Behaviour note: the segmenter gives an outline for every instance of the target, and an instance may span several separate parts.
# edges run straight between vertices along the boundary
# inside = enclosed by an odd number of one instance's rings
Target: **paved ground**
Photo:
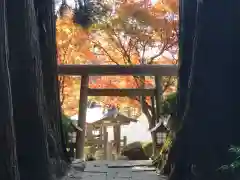
[[[87,162],[85,167],[84,172],[82,172],[83,168],[81,163],[75,163],[73,164],[74,170],[69,173],[67,178],[63,180],[118,180],[165,180],[165,178],[157,175],[154,168],[152,167],[151,166],[151,161],[133,161],[119,160],[117,161],[95,161]]]

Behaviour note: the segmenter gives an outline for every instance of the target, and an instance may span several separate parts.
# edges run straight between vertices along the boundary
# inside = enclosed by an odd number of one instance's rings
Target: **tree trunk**
[[[1,0],[0,3],[0,85],[1,89],[0,94],[0,112],[1,116],[0,123],[0,140],[1,144],[0,151],[0,179],[7,180],[20,180],[18,169],[16,150],[16,142],[13,122],[12,101],[11,96],[10,79],[8,67],[8,56],[9,58],[8,49],[7,37],[6,14],[6,5],[5,0]]]
[[[232,50],[234,60],[235,60],[232,65],[233,70],[232,71],[232,85],[236,85],[236,81],[237,83],[239,80],[239,73],[240,61],[238,60],[239,56],[239,48],[238,48],[240,45],[240,37],[239,33],[240,31],[240,27],[238,23],[233,23],[232,26],[232,31],[233,29],[232,35],[232,39],[233,37],[232,43],[234,43],[232,46],[233,49]],[[233,109],[233,116],[232,131],[233,145],[240,146],[240,138],[239,133],[240,121],[238,120],[239,114],[239,110],[240,104],[239,106],[240,100],[240,96],[238,96],[238,95],[240,91],[240,86],[235,86],[232,90],[232,95],[234,99],[235,106]],[[240,6],[239,1],[235,0],[233,5],[232,6],[232,19],[235,20],[239,21],[240,17],[240,13],[239,8]]]
[[[194,34],[196,15],[196,0],[180,0],[180,25],[179,46],[180,48],[179,53],[180,57],[179,58],[179,66],[178,91],[177,98],[178,108],[177,115],[180,120],[181,120],[183,116],[185,111],[188,92],[189,77],[190,75],[192,60],[193,46],[193,42],[195,34]]]
[[[237,47],[231,37],[234,30],[233,25],[236,20],[232,9],[238,4],[233,1],[208,1],[198,2],[198,11],[196,20],[197,22],[195,29],[190,30],[196,33],[194,38],[193,49],[189,54],[193,53],[191,65],[191,75],[189,78],[189,91],[184,93],[189,95],[185,107],[183,119],[183,126],[181,130],[177,135],[179,139],[177,146],[182,148],[176,148],[178,152],[175,160],[180,166],[188,168],[187,174],[175,176],[176,180],[191,178],[202,180],[222,180],[233,179],[232,175],[228,173],[223,173],[217,170],[224,164],[228,164],[232,161],[228,151],[229,147],[233,142],[233,125],[237,120],[234,110],[239,107],[239,101],[237,102],[235,98],[230,95],[234,92],[235,87],[232,82],[233,76],[233,68],[232,64],[238,63],[238,56],[234,57],[233,47]],[[180,73],[180,79],[187,77]],[[184,158],[188,161],[179,161]],[[226,11],[227,13],[230,17],[226,17]],[[236,34],[236,38],[240,35]],[[183,62],[186,59],[182,58]]]
[[[10,68],[12,92],[13,110],[13,114],[15,125],[17,140],[17,149],[18,161],[21,179],[26,180],[50,180],[51,178],[49,166],[49,162],[47,138],[47,129],[46,125],[48,121],[44,107],[46,102],[44,97],[40,53],[40,48],[38,38],[38,32],[35,9],[33,0],[20,0],[16,1],[12,0],[8,0],[7,4],[8,16],[9,45],[10,53]]]
[[[240,147],[240,142],[239,129],[240,125],[239,116],[240,98],[239,94],[240,90],[240,86],[236,85],[239,80],[239,69],[240,65],[239,56],[240,36],[239,31],[240,33],[239,19],[240,21],[240,13],[239,9],[240,5],[239,1],[235,0],[232,5],[231,17],[233,22],[232,23],[232,48],[232,52],[233,62],[231,63],[232,67],[232,80],[230,79],[228,80],[232,82],[232,86],[234,86],[235,87],[231,89],[232,91],[231,97],[234,101],[232,102],[234,107],[232,109],[231,125],[232,131],[231,129],[232,141],[232,145]],[[236,180],[240,179],[240,174],[238,168],[238,173],[235,173],[234,176],[235,180]]]
[[[48,113],[49,122],[51,129],[53,129],[55,133],[54,136],[57,142],[56,142],[59,155],[66,160],[66,149],[64,137],[61,120],[61,112],[60,99],[58,79],[57,69],[56,48],[55,18],[54,15],[54,2],[50,0],[35,0],[35,8],[38,13],[37,17],[39,30],[39,37],[41,53],[42,63],[43,79],[43,83],[44,91],[46,99],[46,109]],[[64,150],[64,152],[61,151]]]
[[[149,129],[152,129],[155,125],[156,120],[156,116],[155,107],[154,106],[150,109],[149,106],[146,101],[146,97],[140,96],[139,99],[140,101],[143,114],[145,115],[148,121],[149,127]],[[152,145],[152,156],[155,157],[156,155],[156,133],[154,132],[151,133]],[[144,84],[145,80],[145,77],[141,76],[140,79],[140,84],[139,82],[140,86],[138,87],[142,88],[145,88]],[[154,100],[155,102],[154,96],[153,99],[152,103],[153,103]],[[150,114],[150,110],[151,111],[152,114]],[[152,104],[153,105],[155,104]]]
[[[66,159],[63,150],[65,148],[63,140],[61,125],[61,116],[57,76],[56,48],[55,41],[55,33],[54,2],[50,1],[24,0],[15,1],[11,0],[7,1],[4,0],[0,2],[0,78],[1,90],[0,97],[1,113],[2,117],[0,123],[0,141],[3,145],[0,149],[0,179],[9,180],[47,180],[51,180],[58,172],[52,171],[49,161],[49,153],[52,145],[55,150],[52,154],[55,160],[59,160],[61,166],[62,159]],[[42,68],[44,73],[44,78],[42,72]],[[66,171],[66,168],[61,170]]]
[[[195,48],[192,67],[193,75],[191,80],[192,84],[190,88],[190,92],[189,109],[186,115],[186,121],[189,121],[188,131],[191,132],[191,137],[189,140],[192,148],[190,154],[192,163],[196,165],[196,172],[200,179],[210,180],[232,179],[229,174],[223,174],[216,171],[221,165],[230,163],[228,148],[232,143],[232,132],[231,121],[235,121],[235,117],[233,115],[233,109],[235,106],[233,99],[227,95],[231,95],[234,88],[231,80],[232,78],[232,65],[237,58],[231,57],[229,59],[229,54],[232,54],[232,26],[235,22],[233,17],[227,18],[222,12],[227,12],[231,15],[233,1],[207,1],[203,3],[198,3],[199,9],[199,17],[196,32],[196,42],[197,46]],[[203,158],[208,159],[208,162],[202,160]],[[217,3],[217,8],[213,10],[213,9]],[[222,18],[221,22],[217,21]],[[193,132],[189,130],[193,128]],[[224,29],[222,26],[224,23]]]
[[[196,8],[197,0],[180,0],[180,22],[179,51],[179,75],[178,82],[177,103],[178,107],[176,116],[178,121],[183,121],[187,103],[188,95],[189,83],[189,79],[191,68],[192,62],[193,46],[193,42],[195,34],[194,34],[196,15]],[[185,131],[186,129],[184,125],[180,131],[181,132],[176,132],[176,139],[174,140],[172,148],[170,150],[167,164],[171,164],[175,167],[171,173],[171,178],[173,179],[181,177],[184,179],[184,175],[189,176],[189,171],[187,155],[187,149],[186,147],[188,143],[185,136],[186,135]]]

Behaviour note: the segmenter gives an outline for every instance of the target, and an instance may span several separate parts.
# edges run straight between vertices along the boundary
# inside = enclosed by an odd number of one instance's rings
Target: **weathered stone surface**
[[[149,158],[145,153],[143,148],[141,142],[135,142],[128,144],[126,147],[125,146],[121,152],[121,155],[126,156],[127,156],[129,160],[148,160]]]
[[[150,161],[135,161],[120,160],[116,161],[94,161],[86,162],[86,167],[83,172],[80,171],[75,168],[72,168],[72,172],[68,174],[68,176],[64,179],[63,180],[115,180],[165,180],[165,178],[163,177],[157,176],[157,175],[154,168],[150,167],[151,163]],[[75,166],[75,164],[79,164],[80,162],[79,162],[72,165]]]
[[[80,172],[84,171],[84,170],[86,167],[86,162],[82,160],[76,159],[78,160],[74,160],[72,163],[71,167],[77,171],[81,171]]]
[[[129,160],[127,156],[116,156],[116,160]]]

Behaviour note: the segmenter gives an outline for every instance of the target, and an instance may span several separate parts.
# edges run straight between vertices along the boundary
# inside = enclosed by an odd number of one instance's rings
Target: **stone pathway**
[[[116,161],[94,161],[86,162],[86,166],[84,170],[84,172],[82,172],[83,168],[83,164],[81,163],[73,163],[73,171],[69,173],[68,177],[63,180],[165,180],[165,178],[157,175],[155,171],[155,168],[151,166],[151,161],[132,161],[122,160],[118,160]]]

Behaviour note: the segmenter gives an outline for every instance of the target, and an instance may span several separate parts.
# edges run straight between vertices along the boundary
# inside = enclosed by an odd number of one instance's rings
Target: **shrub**
[[[221,170],[226,170],[230,171],[229,170],[233,172],[240,171],[240,147],[238,147],[232,146],[229,150],[230,152],[235,154],[235,159],[231,164],[227,165],[223,165],[220,169]]]
[[[171,115],[175,113],[176,113],[177,103],[177,96],[176,92],[174,93],[170,93],[172,94],[167,95],[163,103],[162,109],[162,113],[165,115]]]
[[[160,172],[164,167],[165,164],[167,160],[168,153],[170,149],[172,144],[173,138],[171,135],[172,134],[169,134],[166,139],[164,143],[159,152],[159,154],[153,161],[153,165],[157,167],[158,170],[159,168]]]

